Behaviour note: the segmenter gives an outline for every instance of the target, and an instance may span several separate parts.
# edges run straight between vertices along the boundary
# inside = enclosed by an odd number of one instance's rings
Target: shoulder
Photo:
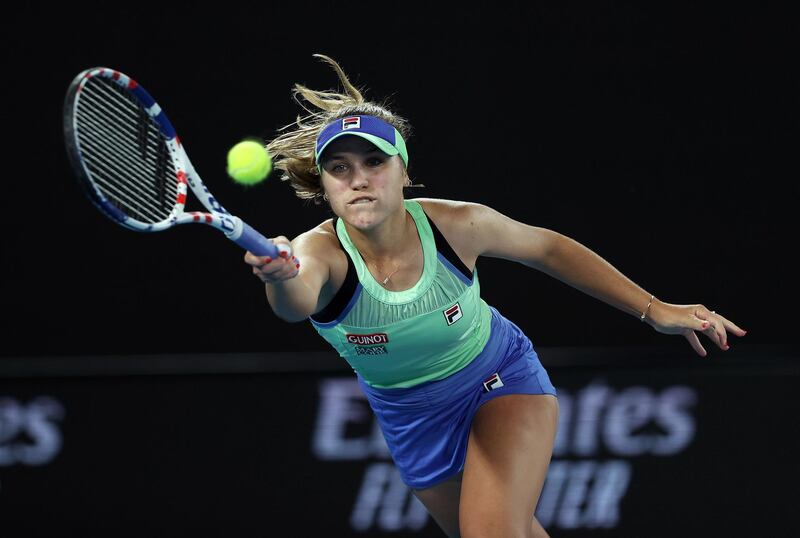
[[[332,219],[327,219],[316,226],[298,235],[293,241],[299,243],[316,251],[322,251],[334,247],[338,244],[335,232],[332,223]]]
[[[426,198],[416,198],[412,201],[418,201],[427,215],[449,240],[457,236],[470,235],[486,216],[492,210],[483,204],[471,202],[444,199]]]
[[[483,256],[497,257],[529,264],[535,263],[547,255],[553,247],[559,235],[546,229],[529,225],[515,220],[486,205],[477,203],[434,199],[416,199],[456,251],[466,260]]]
[[[340,244],[333,226],[333,219],[328,219],[315,227],[297,236],[292,242],[292,247],[301,263],[301,276],[304,269],[314,281],[314,286],[320,288],[320,294],[318,303],[315,313],[322,309],[332,298],[344,282],[348,268],[347,256]]]
[[[344,254],[333,226],[333,219],[328,219],[311,229],[298,235],[292,242],[293,251],[297,253],[304,253],[306,257],[310,256],[323,261],[334,262]]]
[[[415,198],[410,200],[420,203],[425,212],[435,223],[439,227],[457,226],[464,224],[464,219],[468,219],[471,217],[477,217],[484,206],[481,204],[470,202],[446,199],[426,198]]]
[[[420,203],[427,216],[439,230],[452,248],[462,260],[468,268],[474,267],[475,261],[480,254],[476,248],[475,235],[486,206],[477,203],[445,199],[425,198],[416,198],[410,200]]]
[[[478,204],[470,202],[455,200],[436,198],[413,198],[409,200],[420,203],[426,211],[430,210],[435,212],[444,213],[452,213]]]

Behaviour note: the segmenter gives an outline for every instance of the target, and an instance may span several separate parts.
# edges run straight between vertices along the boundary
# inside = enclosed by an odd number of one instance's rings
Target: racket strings
[[[130,143],[120,136],[119,125],[115,131],[109,129],[107,118],[82,113],[80,119],[90,129],[81,129],[79,135],[89,143],[89,148],[94,150],[108,158],[109,155],[117,155],[121,161],[117,164],[125,166],[113,167],[113,160],[98,164],[112,165],[111,169],[106,171],[110,177],[103,177],[106,181],[115,179],[111,175],[116,168],[121,175],[123,180],[134,181],[139,178],[133,173],[137,166],[150,174],[154,174],[156,169],[130,151]],[[147,174],[143,177],[147,179]]]
[[[169,183],[163,176],[164,165],[154,166],[123,150],[130,144],[120,144],[118,137],[104,125],[95,125],[91,131],[85,131],[81,141],[85,159],[89,164],[95,181],[105,196],[121,209],[138,220],[149,221],[160,221],[165,219],[171,212],[175,202],[177,190],[174,172],[170,172]],[[168,197],[164,185],[173,185]],[[153,151],[154,155],[167,153],[165,148],[159,152]]]
[[[156,206],[155,214],[161,217],[172,210],[177,192],[174,169],[168,169],[166,165],[170,162],[167,149],[159,131],[139,104],[113,85],[105,86],[97,85],[101,99],[94,99],[95,95],[91,93],[85,94],[92,105],[94,123],[93,128],[98,136],[91,138],[94,148],[102,153],[106,158],[98,163],[103,181],[116,196],[118,201],[142,206],[142,197],[146,198],[149,206]],[[117,151],[125,157],[116,168],[108,158]],[[110,133],[115,144],[113,148],[108,145],[106,138]],[[115,172],[123,182],[115,182]],[[170,185],[172,192],[166,192]]]
[[[152,121],[147,113],[136,100],[115,85],[101,78],[96,87],[98,94],[86,93],[81,95],[91,99],[96,108],[103,111],[105,119],[115,115],[118,121],[122,122],[130,128],[130,136],[122,142],[129,144],[133,143],[133,136],[134,132],[136,143],[134,148],[139,150],[138,154],[142,162],[150,162],[149,156],[163,145],[163,138],[158,128]],[[109,108],[110,104],[116,105],[115,109]]]
[[[128,163],[137,163],[151,174],[156,174],[156,168],[132,151],[130,147],[130,141],[120,136],[118,131],[109,130],[106,118],[99,116],[84,108],[84,110],[79,111],[79,127],[86,127],[78,133],[87,140],[95,148],[106,153],[111,149],[118,151],[118,155]],[[156,140],[153,144],[153,151],[155,152],[155,146],[161,142]],[[129,172],[125,176],[132,177]],[[128,171],[123,168],[123,172]]]
[[[130,201],[137,200],[140,205],[143,197],[153,204],[161,206],[151,192],[153,189],[142,188],[141,182],[142,174],[137,174],[137,166],[141,166],[140,170],[150,174],[155,174],[155,168],[146,166],[141,168],[142,163],[137,160],[136,156],[125,152],[122,145],[115,133],[110,131],[101,124],[94,122],[85,122],[91,129],[80,130],[79,137],[84,157],[90,166],[95,181],[100,185],[103,192],[121,201],[126,200]]]
[[[142,222],[155,223],[168,219],[177,201],[178,186],[175,169],[163,136],[155,123],[137,101],[112,82],[96,77],[86,82],[76,106],[75,124],[82,155],[95,183],[108,200],[126,214]]]

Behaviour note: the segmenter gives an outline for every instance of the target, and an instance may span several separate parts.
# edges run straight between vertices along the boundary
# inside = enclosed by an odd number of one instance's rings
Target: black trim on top
[[[439,254],[443,256],[471,282],[473,278],[473,274],[454,251],[443,235],[429,217],[425,214],[427,220],[433,232],[436,248]]]
[[[347,257],[348,265],[346,276],[344,282],[328,305],[327,305],[319,312],[309,317],[314,321],[318,323],[329,323],[335,320],[344,310],[352,298],[359,284],[356,270],[353,262],[347,250],[343,247],[336,231],[338,217],[333,216],[333,229],[340,246]]]

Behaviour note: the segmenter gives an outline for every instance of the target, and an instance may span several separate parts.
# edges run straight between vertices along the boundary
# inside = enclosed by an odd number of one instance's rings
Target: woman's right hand
[[[290,242],[285,236],[278,236],[269,239],[275,244],[279,251],[279,257],[274,259],[267,256],[259,257],[248,251],[245,254],[244,261],[252,267],[252,271],[263,283],[273,283],[292,279],[298,275],[300,266],[299,262],[292,253]]]

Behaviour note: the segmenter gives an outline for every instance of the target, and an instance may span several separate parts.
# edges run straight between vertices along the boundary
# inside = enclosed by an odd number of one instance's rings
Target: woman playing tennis
[[[448,536],[477,537],[548,536],[533,516],[548,468],[558,421],[557,394],[527,335],[481,298],[476,261],[483,256],[514,261],[543,272],[650,324],[657,332],[684,336],[699,355],[706,356],[698,332],[724,351],[728,349],[728,335],[744,336],[745,330],[701,304],[673,305],[656,299],[586,247],[554,231],[517,222],[482,204],[432,198],[404,199],[404,187],[409,186],[408,122],[383,106],[367,102],[333,59],[318,55],[337,72],[345,93],[314,91],[298,84],[294,92],[309,113],[268,144],[276,166],[301,198],[328,204],[335,216],[290,241],[284,235],[273,238],[283,253],[277,260],[246,253],[245,261],[265,284],[268,303],[279,318],[291,322],[307,320],[351,364],[380,425],[400,476]]]

